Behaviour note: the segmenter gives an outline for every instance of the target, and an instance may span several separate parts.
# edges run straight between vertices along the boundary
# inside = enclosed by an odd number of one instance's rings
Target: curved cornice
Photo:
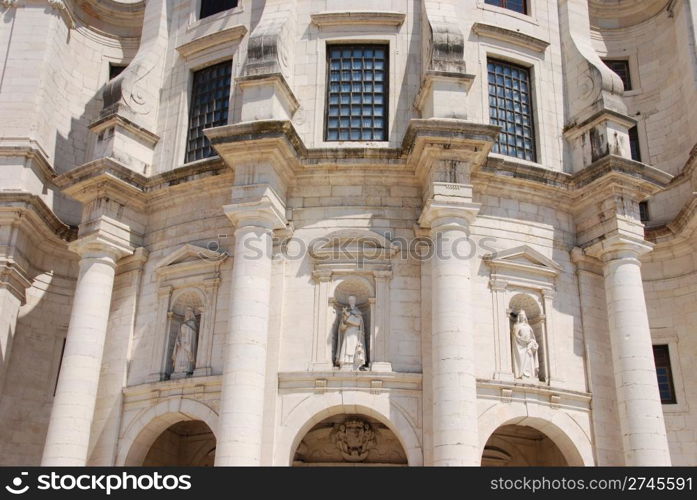
[[[71,11],[84,25],[108,36],[114,36],[126,38],[139,38],[142,30],[145,6],[145,0],[65,0],[70,6]]]
[[[620,29],[640,24],[653,17],[665,9],[669,7],[675,0],[588,0],[591,25],[596,28],[603,29]]]

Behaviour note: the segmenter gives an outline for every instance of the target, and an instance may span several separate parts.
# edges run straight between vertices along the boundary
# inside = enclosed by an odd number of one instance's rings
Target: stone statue
[[[515,378],[520,379],[530,378],[539,379],[539,365],[538,352],[539,346],[535,338],[534,331],[528,322],[526,312],[521,310],[513,327],[512,340]]]
[[[365,460],[372,449],[377,446],[377,439],[374,431],[369,423],[361,419],[351,418],[341,424],[336,424],[332,433],[332,440],[336,445],[344,459],[349,462],[361,462]]]
[[[366,362],[365,333],[364,320],[361,312],[356,306],[356,296],[349,296],[349,306],[343,308],[339,325],[337,354],[336,361],[341,369],[348,369],[357,370],[364,366]]]
[[[195,361],[195,345],[199,326],[192,307],[187,307],[185,313],[185,317],[180,327],[175,343],[172,355],[173,369],[173,373],[184,375],[193,372]]]

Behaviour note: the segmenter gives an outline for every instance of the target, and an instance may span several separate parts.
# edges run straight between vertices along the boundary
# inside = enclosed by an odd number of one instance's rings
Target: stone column
[[[625,466],[665,466],[671,464],[663,413],[657,383],[656,372],[640,267],[639,256],[651,249],[648,245],[632,241],[620,241],[608,246],[600,256],[602,260],[611,346],[621,430],[623,438]]]
[[[432,218],[430,223],[431,233],[435,246],[435,251],[431,262],[432,278],[432,374],[433,396],[433,466],[445,466],[479,465],[481,461],[479,449],[476,380],[474,370],[472,319],[470,310],[471,296],[471,260],[467,229],[476,212],[463,211],[461,215]]]
[[[95,408],[116,266],[116,262],[122,257],[132,252],[131,248],[121,247],[94,234],[75,241],[71,248],[81,255],[80,267],[63,357],[42,458],[42,466],[82,466],[86,464],[90,440],[90,433]]]
[[[260,466],[266,377],[267,346],[271,285],[273,230],[285,227],[283,213],[267,199],[251,206],[247,204],[225,206],[225,212],[237,228],[235,232],[235,247],[231,286],[229,326],[225,348],[220,411],[215,464],[219,466]]]

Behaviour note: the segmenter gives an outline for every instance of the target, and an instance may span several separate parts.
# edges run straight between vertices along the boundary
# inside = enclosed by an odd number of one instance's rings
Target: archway
[[[315,424],[302,438],[294,453],[292,466],[408,466],[407,455],[399,440],[392,430],[377,419],[366,415],[358,415],[336,414]]]
[[[504,467],[525,466],[565,466],[569,465],[562,452],[552,439],[542,432],[532,427],[521,425],[502,425],[489,438],[484,448],[482,456],[482,466],[500,466]]]
[[[177,422],[166,429],[157,437],[147,453],[142,465],[159,467],[168,466],[187,466],[202,467],[214,465],[216,442],[214,434],[205,422],[198,420],[191,420]]]
[[[143,465],[156,440],[166,431],[180,422],[192,422],[199,421],[205,424],[208,430],[213,431],[217,428],[217,414],[208,406],[201,402],[186,398],[178,397],[163,401],[140,412],[127,424],[119,443],[119,450],[116,462],[116,466],[139,466]]]

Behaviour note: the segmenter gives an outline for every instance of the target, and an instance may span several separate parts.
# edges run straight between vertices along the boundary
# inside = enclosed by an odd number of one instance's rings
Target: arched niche
[[[339,278],[332,283],[333,287],[329,301],[331,309],[329,315],[332,326],[331,332],[332,350],[332,361],[334,366],[340,368],[338,361],[341,339],[340,325],[344,309],[349,307],[350,297],[355,297],[356,306],[362,315],[365,333],[364,337],[366,356],[366,362],[362,369],[370,366],[373,359],[373,349],[372,340],[373,320],[376,303],[374,286],[370,279],[362,276],[348,275]]]
[[[148,381],[153,382],[169,379],[171,372],[171,359],[174,335],[188,307],[194,308],[198,327],[195,355],[195,366],[191,376],[207,376],[212,374],[211,362],[218,289],[220,281],[220,267],[227,258],[226,254],[187,244],[176,249],[160,260],[156,266],[155,273],[158,282],[157,309],[157,319],[154,331],[151,371]]]
[[[532,328],[538,348],[537,356],[539,365],[538,367],[539,371],[536,379],[523,379],[527,382],[537,381],[544,382],[548,380],[546,341],[544,318],[542,307],[537,298],[531,294],[527,293],[517,293],[511,297],[508,305],[509,329],[511,333],[512,354],[511,359],[512,366],[515,367],[515,341],[513,333],[515,325],[520,315],[521,311],[525,311],[528,323]]]
[[[364,315],[366,330],[366,342],[369,347],[369,359],[368,367],[370,371],[388,372],[392,371],[390,359],[389,323],[390,283],[392,276],[391,258],[399,249],[383,236],[372,231],[356,229],[346,229],[333,232],[325,237],[319,238],[310,244],[310,254],[314,262],[315,300],[315,321],[313,335],[313,356],[311,368],[315,371],[330,371],[335,369],[336,335],[339,313],[348,302],[348,297],[354,295]]]
[[[494,332],[494,359],[495,363],[493,380],[514,381],[512,344],[511,340],[512,328],[511,319],[519,310],[528,307],[531,311],[526,310],[526,314],[533,315],[535,325],[531,322],[543,354],[544,361],[540,370],[544,380],[532,382],[553,385],[562,383],[557,366],[559,355],[556,338],[554,303],[556,280],[562,269],[560,265],[540,252],[526,245],[499,251],[484,257],[483,261],[490,269],[490,280],[489,284],[492,294],[492,304]]]
[[[202,319],[205,308],[205,294],[198,288],[185,288],[178,291],[172,295],[171,304],[167,319],[167,345],[165,351],[165,358],[163,362],[165,379],[174,378],[180,378],[193,375],[199,358],[198,349],[201,331]],[[176,370],[174,364],[175,347],[178,337],[185,334],[191,336],[191,347],[194,360],[189,370]]]

